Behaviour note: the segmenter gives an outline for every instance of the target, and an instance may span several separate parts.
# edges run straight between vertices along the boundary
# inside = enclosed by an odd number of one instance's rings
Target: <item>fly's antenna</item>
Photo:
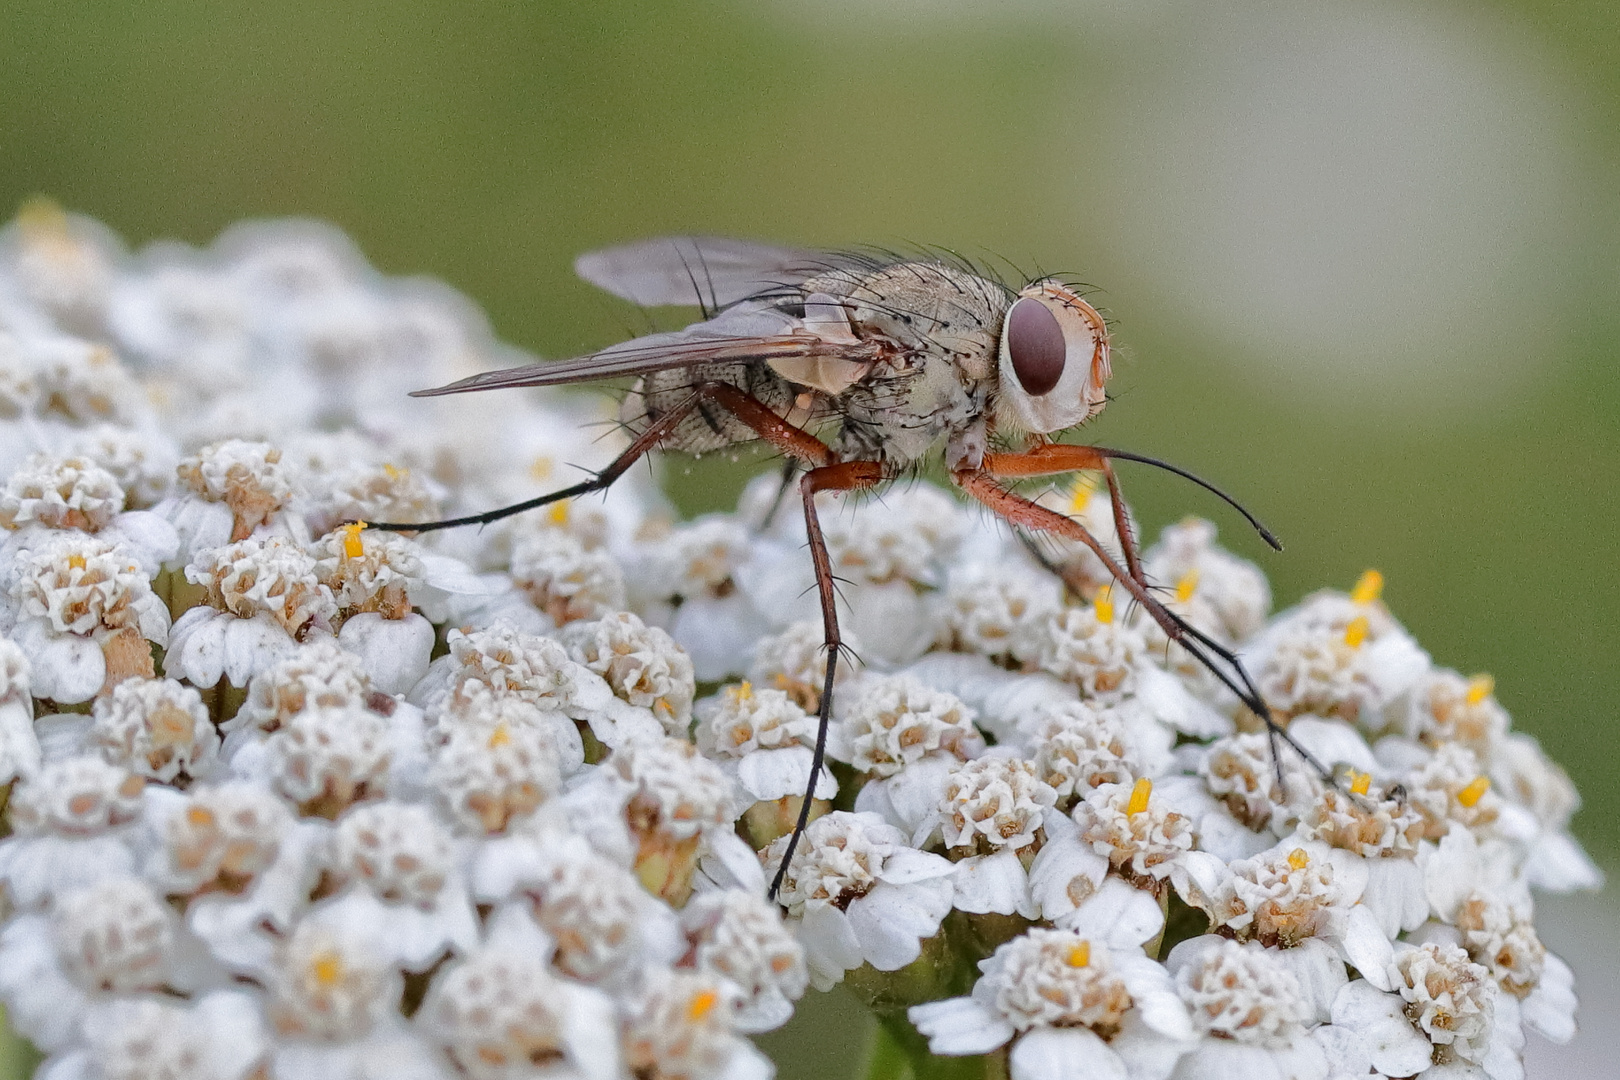
[[[1253,514],[1233,497],[1212,483],[1180,467],[1156,458],[1115,449],[1095,447],[1096,451],[1106,457],[1137,462],[1153,466],[1175,474],[1194,483],[1215,495],[1241,514],[1267,544],[1275,551],[1283,551],[1283,545],[1276,535]]]

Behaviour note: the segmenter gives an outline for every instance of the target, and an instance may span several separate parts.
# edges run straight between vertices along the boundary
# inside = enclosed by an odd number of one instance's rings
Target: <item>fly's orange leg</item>
[[[833,573],[815,503],[815,495],[822,491],[852,491],[870,487],[883,480],[882,466],[876,461],[859,460],[823,465],[812,469],[799,481],[808,540],[823,621],[827,665],[820,702],[817,737],[813,752],[806,794],[785,853],[771,882],[768,897],[775,899],[800,839],[808,824],[814,790],[824,763],[838,658],[842,644],[837,619]]]
[[[956,471],[951,477],[956,485],[1010,523],[1074,540],[1092,550],[1119,584],[1145,609],[1167,636],[1195,657],[1265,723],[1272,737],[1284,740],[1323,778],[1331,782],[1332,774],[1274,720],[1262,696],[1235,654],[1176,615],[1152,594],[1134,559],[1135,574],[1125,568],[1082,523],[1007,490],[997,480],[993,470],[1004,465],[1012,475],[1044,475],[1034,471],[1013,471],[1038,468],[1038,463],[1021,460],[1025,455],[987,455],[984,469]],[[1117,523],[1124,512],[1116,485],[1111,485]],[[1121,528],[1122,544],[1135,545],[1128,532]],[[1217,657],[1231,668],[1227,670],[1214,661]],[[1094,448],[1074,447],[1078,452]],[[1078,466],[1093,469],[1098,465]]]

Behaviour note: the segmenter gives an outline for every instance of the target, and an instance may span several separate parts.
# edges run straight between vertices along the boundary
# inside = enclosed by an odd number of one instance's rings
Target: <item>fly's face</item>
[[[1045,434],[1076,426],[1100,412],[1106,401],[1104,389],[1111,372],[1106,324],[1096,310],[1059,282],[1048,280],[1027,285],[1008,309],[1003,320],[998,349],[999,394],[997,411],[998,427]]]

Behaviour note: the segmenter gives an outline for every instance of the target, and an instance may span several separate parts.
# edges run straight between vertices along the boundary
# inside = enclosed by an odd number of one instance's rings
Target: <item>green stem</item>
[[[999,1055],[959,1057],[934,1056],[929,1052],[927,1041],[910,1023],[903,1012],[878,1013],[879,1031],[866,1080],[901,1080],[908,1077],[912,1080],[983,1080],[1004,1075],[1002,1067],[995,1064]]]

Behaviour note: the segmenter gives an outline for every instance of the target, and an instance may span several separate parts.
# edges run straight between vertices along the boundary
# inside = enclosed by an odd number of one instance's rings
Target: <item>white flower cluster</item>
[[[792,864],[780,867],[810,784],[826,668],[802,527],[763,478],[731,513],[680,525],[644,480],[487,529],[408,538],[364,528],[361,519],[423,521],[534,496],[603,464],[619,446],[582,423],[580,401],[531,394],[412,402],[407,391],[513,361],[463,300],[441,289],[381,279],[339,235],[304,225],[235,229],[205,253],[166,245],[129,257],[94,224],[35,204],[0,237],[0,771],[12,785],[1,855],[0,997],[13,1024],[45,1053],[48,1080],[326,1076],[766,1080],[773,1068],[746,1037],[787,1023],[805,989],[845,984],[890,1014],[902,1005],[935,1054],[1001,1054],[1014,1078],[1519,1077],[1524,1031],[1570,1038],[1575,1002],[1569,969],[1537,940],[1531,891],[1594,887],[1599,874],[1567,831],[1578,800],[1565,775],[1508,722],[1489,681],[1436,668],[1380,601],[1377,575],[1271,618],[1267,581],[1197,521],[1171,527],[1143,563],[1178,612],[1241,655],[1295,740],[1336,774],[1324,780],[1111,590],[1082,551],[1055,546],[1075,595],[994,523],[925,483],[821,504],[846,628],[823,765]],[[1045,501],[1113,534],[1106,502],[1085,482]]]

